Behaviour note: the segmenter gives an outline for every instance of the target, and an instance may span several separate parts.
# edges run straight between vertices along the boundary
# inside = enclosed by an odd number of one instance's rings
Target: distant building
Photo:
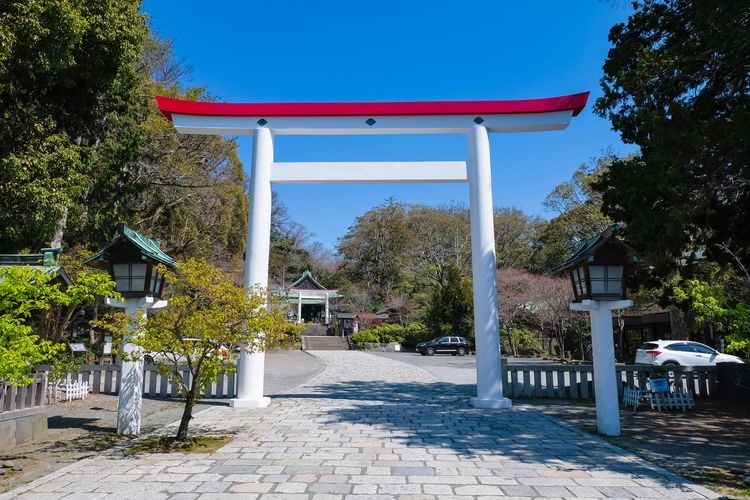
[[[319,323],[325,325],[330,324],[332,306],[337,303],[340,296],[337,289],[327,289],[315,280],[310,271],[306,270],[299,279],[286,289],[279,290],[274,294],[281,297],[290,305],[290,319],[297,323]]]

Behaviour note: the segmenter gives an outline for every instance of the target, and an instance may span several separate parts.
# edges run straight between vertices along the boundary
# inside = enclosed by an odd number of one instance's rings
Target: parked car
[[[470,351],[470,344],[465,337],[448,336],[443,337],[438,337],[428,342],[424,342],[417,345],[416,349],[421,355],[431,356],[435,354],[449,354],[463,356]]]
[[[697,342],[681,340],[672,340],[668,341],[658,340],[645,343],[636,350],[635,364],[663,365],[702,366],[713,366],[721,362],[744,363],[739,357],[721,353],[710,347]]]

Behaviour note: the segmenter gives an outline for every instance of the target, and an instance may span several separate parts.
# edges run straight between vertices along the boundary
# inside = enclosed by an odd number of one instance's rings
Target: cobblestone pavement
[[[207,455],[160,454],[128,456],[116,451],[74,464],[0,497],[5,498],[58,498],[155,499],[234,498],[341,500],[484,498],[715,498],[719,496],[595,437],[555,421],[523,405],[503,412],[469,408],[466,394],[440,382],[427,371],[400,362],[358,352],[316,351],[327,367],[303,385],[272,399],[270,407],[259,410],[213,407],[199,414],[191,425],[192,432],[234,434],[232,441],[218,452]]]

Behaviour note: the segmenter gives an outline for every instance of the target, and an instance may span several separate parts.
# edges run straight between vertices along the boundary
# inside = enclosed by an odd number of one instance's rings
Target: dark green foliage
[[[123,152],[121,137],[126,136],[137,143],[139,139],[131,120],[124,118],[138,110],[136,89],[137,79],[133,63],[137,60],[147,32],[144,17],[138,13],[140,1],[126,2],[118,0],[8,0],[0,4],[0,119],[4,125],[0,129],[0,251],[12,252],[22,248],[47,246],[58,230],[96,187],[95,176],[118,176],[109,169],[116,164],[119,171],[134,166],[133,156]]]
[[[447,334],[469,337],[472,330],[473,318],[473,308],[472,289],[470,280],[462,276],[459,269],[455,266],[449,266],[447,273],[447,281],[444,287],[436,288],[433,294],[426,317],[426,323],[431,333],[435,336]]]
[[[750,127],[750,5],[745,1],[646,0],[636,3],[636,10],[626,23],[614,26],[609,34],[613,46],[604,65],[603,96],[597,100],[596,109],[601,116],[608,117],[625,142],[641,146],[640,156],[614,161],[597,187],[604,192],[604,212],[612,218],[626,223],[626,238],[636,247],[647,253],[650,262],[664,276],[679,265],[681,260],[702,257],[747,268],[750,259],[750,145],[747,140]]]
[[[432,337],[431,333],[423,323],[414,322],[404,326],[397,324],[381,324],[374,327],[365,329],[353,334],[352,339],[358,346],[362,346],[366,343],[388,343],[395,342],[400,344],[406,348],[414,348],[417,343],[428,340]]]
[[[385,204],[371,210],[359,218],[339,242],[339,251],[344,260],[344,273],[353,281],[357,281],[368,291],[378,304],[384,304],[390,293],[402,281],[406,250],[411,237],[406,217],[407,213],[405,206],[392,200],[387,200]]]

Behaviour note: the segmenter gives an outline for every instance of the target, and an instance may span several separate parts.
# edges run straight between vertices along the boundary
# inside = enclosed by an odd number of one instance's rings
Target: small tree
[[[266,308],[266,295],[262,289],[247,290],[234,284],[222,271],[202,260],[192,259],[179,265],[176,271],[162,269],[169,292],[169,306],[148,316],[141,334],[129,340],[153,355],[159,371],[170,376],[179,387],[186,404],[175,440],[182,441],[186,439],[193,408],[203,390],[222,373],[235,372],[237,356],[234,347],[240,347],[249,352],[262,351],[284,329],[285,319],[279,312]],[[188,377],[184,376],[181,364],[187,367]]]
[[[0,269],[0,380],[4,380],[14,385],[25,385],[31,383],[33,379],[29,377],[36,364],[46,361],[56,353],[62,351],[65,346],[40,339],[33,325],[33,315],[48,310],[61,294],[58,285],[50,283],[50,277],[43,270],[20,266]]]

